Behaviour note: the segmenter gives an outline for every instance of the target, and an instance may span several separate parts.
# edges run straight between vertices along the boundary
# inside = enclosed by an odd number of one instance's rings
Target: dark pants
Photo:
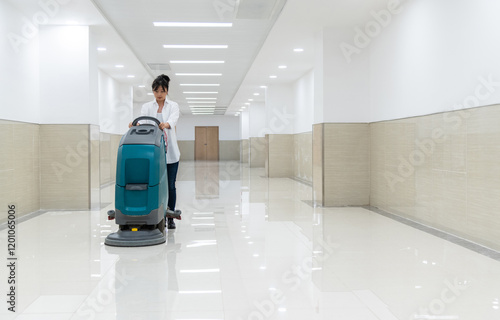
[[[168,186],[169,197],[168,198],[168,207],[173,211],[175,211],[176,199],[176,190],[175,185],[178,168],[179,162],[175,162],[177,163],[167,164]]]

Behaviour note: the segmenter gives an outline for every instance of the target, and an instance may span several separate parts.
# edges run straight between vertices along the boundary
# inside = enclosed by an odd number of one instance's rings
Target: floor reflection
[[[195,167],[195,183],[196,199],[211,199],[218,198],[220,190],[219,183],[220,179],[219,174],[220,169],[219,166],[219,162],[202,161],[197,161]]]

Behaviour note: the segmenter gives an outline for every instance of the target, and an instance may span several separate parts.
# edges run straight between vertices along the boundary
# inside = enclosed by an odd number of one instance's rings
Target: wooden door
[[[219,161],[219,147],[218,126],[203,127],[195,126],[195,160],[206,160]]]

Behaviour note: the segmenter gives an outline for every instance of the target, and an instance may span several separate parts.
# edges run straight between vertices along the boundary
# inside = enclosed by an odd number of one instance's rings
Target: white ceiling
[[[153,78],[162,72],[171,77],[169,96],[180,105],[182,114],[191,114],[187,98],[196,97],[212,97],[219,114],[234,115],[250,98],[257,102],[265,100],[265,90],[260,87],[293,82],[314,66],[314,36],[323,26],[361,26],[371,19],[370,11],[387,7],[388,0],[152,0],[148,1],[126,0],[66,0],[47,23],[54,25],[91,25],[96,47],[105,47],[106,51],[98,51],[98,63],[100,68],[118,81],[134,85],[134,94],[136,102],[149,101],[152,97],[147,95]],[[233,24],[230,28],[167,27],[155,27],[152,22],[229,22]],[[21,10],[27,17],[31,17],[42,10],[38,0],[0,0],[10,2]],[[167,49],[162,47],[167,44],[193,45],[198,44],[229,45],[227,49]],[[172,60],[224,60],[225,64],[173,64]],[[218,73],[222,76],[182,76],[175,73]],[[180,84],[202,84],[215,83],[219,87],[187,87]],[[216,91],[218,94],[186,94],[185,91]],[[151,68],[147,64],[162,64],[165,69]],[[300,54],[292,50],[299,47],[305,49]],[[279,65],[286,65],[287,69],[278,69]],[[277,79],[270,79],[269,75],[276,75]],[[120,63],[124,68],[115,68]],[[126,77],[134,74],[134,78]]]
[[[157,0],[153,1],[115,0],[92,0],[117,31],[152,76],[164,73],[171,77],[169,96],[180,104],[182,113],[190,113],[189,105],[214,105],[221,110],[214,114],[224,114],[245,76],[273,24],[286,0],[241,0],[237,3],[231,0],[217,0],[213,1],[199,0]],[[152,22],[232,22],[231,28],[205,27],[155,27]],[[166,49],[162,45],[227,45],[228,49]],[[175,64],[171,62],[179,60],[225,61],[223,64]],[[210,73],[221,74],[221,76],[183,76],[176,73]],[[217,98],[207,99],[205,104],[197,103],[188,103],[188,98],[201,98]],[[148,68],[148,64],[164,64],[162,70]],[[181,86],[184,84],[217,84],[220,86]],[[216,94],[189,94],[182,92],[201,92],[219,92]],[[190,100],[202,103],[200,99]],[[149,90],[150,82],[146,84]]]

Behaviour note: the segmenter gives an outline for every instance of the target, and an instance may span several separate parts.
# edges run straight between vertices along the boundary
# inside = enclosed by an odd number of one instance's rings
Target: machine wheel
[[[159,223],[157,226],[157,227],[161,233],[165,235],[165,218],[163,218]]]

